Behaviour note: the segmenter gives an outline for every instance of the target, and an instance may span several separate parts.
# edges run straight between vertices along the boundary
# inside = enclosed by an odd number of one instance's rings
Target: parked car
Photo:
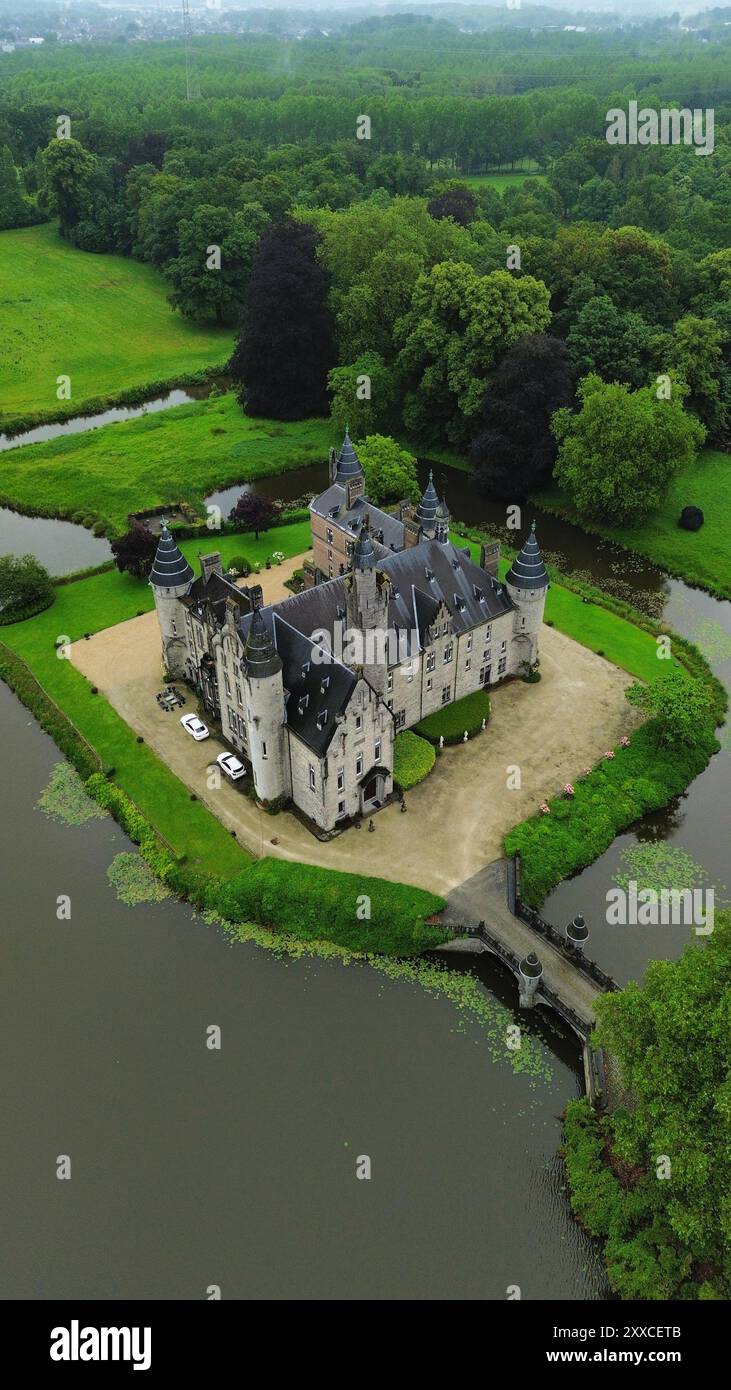
[[[209,730],[201,720],[194,714],[187,714],[180,717],[180,721],[184,729],[188,733],[197,741],[201,741],[209,737]]]
[[[238,780],[244,776],[246,772],[245,765],[233,754],[229,752],[225,752],[218,755],[216,759],[217,763],[230,779],[234,781]]]

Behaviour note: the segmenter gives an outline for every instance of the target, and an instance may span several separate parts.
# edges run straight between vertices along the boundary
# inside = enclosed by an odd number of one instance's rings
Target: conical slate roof
[[[514,560],[506,577],[506,582],[519,589],[532,590],[548,588],[549,580],[542,554],[535,535],[535,521],[533,521],[529,535],[522,548]]]
[[[165,589],[176,588],[190,583],[193,579],[193,570],[183,555],[163,520],[161,524],[160,538],[148,582],[155,587]]]
[[[375,550],[367,525],[364,523],[355,546],[353,557],[353,568],[363,570],[373,568],[376,562]]]
[[[347,426],[341,449],[337,457],[337,469],[335,481],[342,484],[351,478],[362,475],[361,465],[350,438]]]
[[[273,641],[264,623],[260,609],[255,608],[245,645],[245,660],[246,674],[256,679],[266,677],[275,674],[282,669],[282,662],[275,649]]]
[[[439,499],[433,481],[433,474],[430,470],[428,483],[416,510],[416,518],[424,530],[433,530]]]

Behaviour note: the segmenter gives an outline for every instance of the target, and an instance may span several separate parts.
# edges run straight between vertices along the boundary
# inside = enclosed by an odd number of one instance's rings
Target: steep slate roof
[[[226,600],[233,597],[242,612],[250,613],[251,605],[248,590],[238,586],[226,576],[214,572],[209,575],[207,580],[200,576],[194,580],[187,595],[181,601],[185,607],[189,607],[200,613],[206,604],[210,604],[216,620],[219,624],[223,622]]]
[[[363,570],[373,568],[376,562],[376,556],[372,540],[365,523],[362,528],[355,546],[353,557],[353,569],[359,569]]]
[[[255,607],[249,626],[244,651],[246,674],[253,678],[262,678],[270,676],[282,669],[282,660],[276,651],[272,635],[264,623],[260,609]]]
[[[286,693],[286,724],[319,758],[325,755],[336,729],[338,716],[343,713],[358,682],[358,676],[349,668],[331,657],[325,648],[319,647],[288,621],[280,610],[292,601],[287,599],[283,605],[273,606],[242,618],[241,628],[247,647],[252,626],[257,620],[262,623],[282,663],[284,688]],[[312,631],[327,623],[314,623]]]
[[[350,439],[349,432],[347,426],[343,442],[337,458],[336,480],[343,483],[349,478],[362,476],[362,468],[355,450]]]
[[[430,469],[428,482],[416,510],[416,518],[424,530],[432,530],[439,502],[438,496],[433,481],[433,474]]]
[[[349,510],[345,506],[346,495],[344,486],[336,482],[311,502],[310,509],[327,522],[331,522],[349,532],[355,540],[367,514],[374,540],[380,540],[383,532],[382,542],[389,551],[403,548],[405,532],[404,524],[396,517],[380,509],[365,497],[356,498]]]
[[[506,577],[506,582],[510,583],[517,588],[531,590],[547,588],[549,584],[549,580],[542,554],[536,539],[534,520],[529,535],[522,548],[515,558]]]
[[[193,570],[183,555],[163,520],[161,524],[160,538],[149,578],[150,585],[160,588],[175,588],[189,583],[193,578]]]
[[[472,560],[469,551],[458,548],[454,543],[429,540],[380,562],[379,567],[390,577],[392,588],[388,622],[401,626],[413,625],[415,614],[422,644],[427,626],[432,622],[440,603],[444,603],[451,614],[453,630],[457,634],[466,631],[512,610],[514,606],[505,588]]]

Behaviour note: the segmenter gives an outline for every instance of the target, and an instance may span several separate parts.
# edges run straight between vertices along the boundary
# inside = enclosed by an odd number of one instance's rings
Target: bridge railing
[[[619,987],[615,980],[592,960],[569,946],[565,935],[540,916],[536,910],[523,903],[520,894],[520,858],[517,854],[508,861],[508,875],[507,884],[508,904],[512,912],[540,935],[549,941],[567,959],[571,961],[574,967],[590,978],[604,992],[616,991]]]

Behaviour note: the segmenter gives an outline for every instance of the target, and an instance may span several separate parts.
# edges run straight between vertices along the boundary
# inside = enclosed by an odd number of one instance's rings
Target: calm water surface
[[[558,1158],[559,1111],[581,1087],[575,1046],[542,1023],[554,1079],[532,1081],[491,1060],[484,1033],[446,1001],[404,982],[390,982],[367,968],[316,961],[284,961],[253,945],[230,946],[218,928],[207,927],[179,902],[126,908],[107,884],[106,866],[129,843],[111,818],[74,828],[57,825],[33,808],[59,753],[5,686],[0,685],[6,796],[2,800],[3,913],[0,1018],[2,1037],[0,1157],[4,1211],[0,1298],[203,1299],[211,1283],[228,1299],[505,1299],[508,1284],[519,1283],[525,1298],[599,1299],[607,1294],[597,1252],[569,1216]],[[205,1029],[214,1022],[223,1029],[220,1053],[205,1048]],[[372,1158],[372,1181],[356,1181],[355,1162],[364,1153]],[[71,921],[56,921],[56,896],[71,896]],[[486,977],[485,987],[514,1000],[512,983]],[[71,1181],[55,1178],[59,1154],[71,1157]]]

